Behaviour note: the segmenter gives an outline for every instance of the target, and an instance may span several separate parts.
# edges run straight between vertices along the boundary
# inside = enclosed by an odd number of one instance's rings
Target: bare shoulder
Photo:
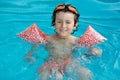
[[[48,41],[49,41],[53,40],[55,35],[47,35],[47,37]]]
[[[76,45],[78,41],[78,37],[74,36],[71,36],[70,43],[71,41],[71,43]]]
[[[74,39],[78,39],[78,37],[74,36],[70,36]]]
[[[71,39],[76,42],[79,38],[75,36],[71,36],[72,38]]]

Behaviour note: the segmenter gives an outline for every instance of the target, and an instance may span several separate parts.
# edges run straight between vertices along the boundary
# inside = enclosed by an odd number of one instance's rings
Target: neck
[[[56,34],[56,37],[60,39],[68,39],[72,36],[71,35],[65,36],[61,36],[58,34]]]

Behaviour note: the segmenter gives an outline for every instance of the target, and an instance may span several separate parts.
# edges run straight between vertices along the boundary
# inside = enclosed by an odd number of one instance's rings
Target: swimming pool
[[[79,26],[78,30],[74,35],[79,37],[83,34],[89,24],[108,39],[108,40],[101,44],[100,46],[103,50],[103,54],[100,58],[92,60],[90,65],[86,66],[91,69],[94,74],[95,78],[95,80],[119,80],[120,78],[120,41],[119,43],[120,35],[120,27],[119,29],[120,23],[120,0],[28,0],[1,0],[0,3],[0,19],[1,17],[0,25],[1,23],[0,30],[0,76],[0,80],[38,80],[37,77],[37,70],[44,62],[45,57],[47,56],[47,52],[42,47],[36,53],[40,52],[45,54],[37,54],[41,57],[37,59],[36,63],[32,64],[29,63],[24,61],[24,57],[27,52],[30,48],[30,45],[19,38],[15,35],[17,34],[25,29],[30,25],[35,22],[44,32],[48,34],[52,34],[54,33],[54,29],[51,25],[51,18],[52,12],[54,8],[57,4],[64,3],[68,3],[72,4],[77,7],[80,14],[81,14],[79,22]]]

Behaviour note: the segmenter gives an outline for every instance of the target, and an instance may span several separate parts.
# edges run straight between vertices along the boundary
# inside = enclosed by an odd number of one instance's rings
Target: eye
[[[57,23],[63,23],[61,21],[57,21]]]
[[[61,23],[61,21],[56,22],[59,23]]]
[[[68,22],[65,23],[70,24],[69,20]]]

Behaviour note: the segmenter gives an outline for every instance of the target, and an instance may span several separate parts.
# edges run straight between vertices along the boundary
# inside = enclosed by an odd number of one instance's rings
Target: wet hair
[[[59,5],[54,9],[52,17],[52,26],[54,26],[55,25],[56,13],[63,11],[64,12],[70,12],[74,14],[75,15],[74,20],[74,27],[75,25],[78,21],[79,20],[79,16],[80,16],[76,8],[70,4],[61,4]],[[64,8],[62,9],[57,10],[58,6],[59,8],[60,6],[64,6]],[[69,7],[71,7],[75,9],[75,11],[69,9]]]

